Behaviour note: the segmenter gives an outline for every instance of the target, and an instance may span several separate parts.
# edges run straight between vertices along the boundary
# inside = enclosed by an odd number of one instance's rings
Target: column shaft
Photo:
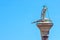
[[[42,36],[42,40],[48,40],[48,36]]]

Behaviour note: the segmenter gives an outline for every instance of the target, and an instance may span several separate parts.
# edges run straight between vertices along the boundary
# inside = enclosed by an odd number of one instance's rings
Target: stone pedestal
[[[51,23],[38,23],[37,26],[40,30],[41,34],[42,40],[48,40],[49,31],[53,24]]]

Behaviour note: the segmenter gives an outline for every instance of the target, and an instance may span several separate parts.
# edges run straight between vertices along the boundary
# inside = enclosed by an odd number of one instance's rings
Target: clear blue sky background
[[[49,40],[60,40],[60,0],[0,0],[0,40],[41,40],[41,39],[40,35],[41,37],[39,29],[37,28],[35,24],[32,24],[30,23],[36,20],[40,19],[40,16],[42,8],[43,5],[47,5],[48,9],[49,12],[46,13],[48,14],[49,13],[50,18],[51,18],[54,24],[55,25],[51,28],[49,36]]]

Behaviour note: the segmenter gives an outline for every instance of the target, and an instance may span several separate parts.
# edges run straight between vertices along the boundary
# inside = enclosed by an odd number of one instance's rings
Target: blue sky
[[[48,12],[46,14],[50,13],[49,14],[49,15],[54,24],[50,31],[49,38],[49,40],[60,40],[60,0],[0,0],[0,40],[41,40],[41,39],[40,35],[41,37],[40,32],[39,30],[35,24],[30,24],[34,21],[40,19],[41,9],[42,11],[42,6],[45,5],[48,7]]]

